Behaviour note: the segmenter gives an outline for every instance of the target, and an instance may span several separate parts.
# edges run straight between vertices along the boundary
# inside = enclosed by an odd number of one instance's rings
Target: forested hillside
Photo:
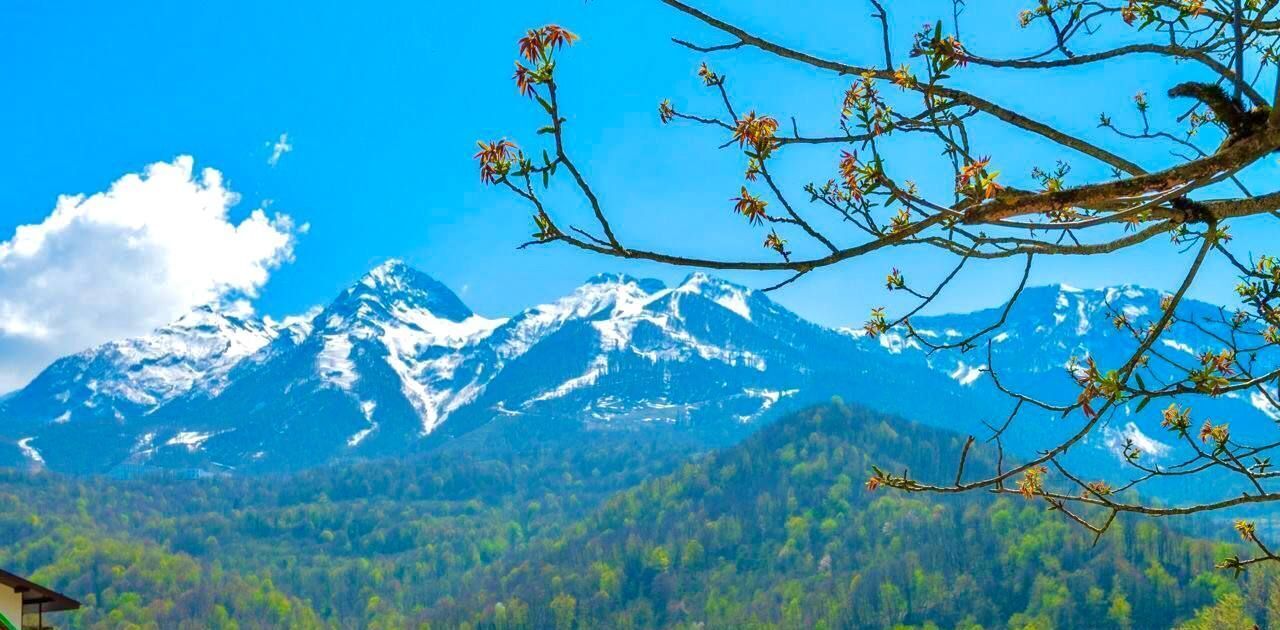
[[[551,443],[527,430],[481,434],[462,447],[430,456],[317,469],[285,477],[115,480],[0,471],[0,565],[71,593],[87,605],[83,610],[60,618],[71,628],[158,627],[162,628],[407,627],[442,597],[463,590],[468,573],[522,547],[529,537],[569,525],[613,492],[671,470],[690,453],[665,434],[663,445],[631,434],[594,434],[590,443],[554,429],[561,440]],[[218,619],[231,619],[238,623],[219,625]]]
[[[126,481],[5,473],[1,478],[0,563],[83,599],[86,609],[62,618],[72,628],[462,627],[479,628],[775,627],[1154,628],[1189,621],[1199,608],[1211,628],[1228,619],[1280,624],[1280,595],[1274,575],[1255,570],[1239,580],[1212,567],[1229,545],[1191,539],[1147,519],[1121,522],[1094,548],[1088,534],[1037,502],[969,496],[943,501],[868,491],[863,485],[870,463],[940,476],[962,443],[958,436],[834,404],[785,418],[735,447],[707,456],[623,433],[577,437],[481,432],[466,445],[427,457],[323,468],[285,477]],[[972,475],[992,464],[980,450],[970,458]]]
[[[1237,581],[1213,567],[1228,546],[1184,537],[1149,519],[1123,522],[1092,547],[1092,536],[1036,501],[969,496],[945,501],[869,492],[862,484],[871,463],[925,477],[943,477],[963,443],[961,437],[837,405],[799,414],[767,428],[741,445],[613,498],[592,516],[558,537],[537,541],[527,558],[506,562],[491,574],[486,589],[435,615],[450,628],[467,620],[502,627],[589,627],[844,628],[848,627],[1039,628],[1164,628],[1186,619],[1198,608],[1242,589],[1247,597],[1226,602],[1223,608],[1248,608],[1214,614],[1245,613],[1274,626],[1280,623],[1280,590],[1273,577],[1259,572]],[[968,468],[974,475],[991,461],[978,454]],[[1270,597],[1270,617],[1262,608]]]

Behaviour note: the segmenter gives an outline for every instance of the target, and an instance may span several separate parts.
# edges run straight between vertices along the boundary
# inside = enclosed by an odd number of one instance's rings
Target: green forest
[[[518,437],[505,444],[491,435],[414,458],[346,464],[286,476],[118,480],[13,472],[0,475],[0,564],[80,599],[85,608],[57,620],[69,628],[812,628],[1201,628],[1280,627],[1280,581],[1273,570],[1251,570],[1238,578],[1213,566],[1236,549],[1233,542],[1193,538],[1152,519],[1121,519],[1100,541],[1037,501],[969,495],[942,500],[864,488],[871,464],[923,475],[942,475],[964,442],[960,436],[844,406],[837,401],[777,421],[736,446],[705,455],[656,435],[597,433],[589,439]],[[991,458],[976,450],[969,467],[991,470]]]

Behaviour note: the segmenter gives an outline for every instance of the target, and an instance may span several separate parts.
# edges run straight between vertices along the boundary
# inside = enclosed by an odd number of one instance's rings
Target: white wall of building
[[[22,596],[9,587],[0,585],[0,614],[11,624],[13,628],[20,629],[22,621]],[[0,622],[0,628],[8,628],[3,622]]]

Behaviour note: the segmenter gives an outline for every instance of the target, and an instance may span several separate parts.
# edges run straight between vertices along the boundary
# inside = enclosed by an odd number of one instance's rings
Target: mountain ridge
[[[79,472],[125,474],[156,468],[211,472],[292,470],[344,458],[370,458],[434,448],[499,418],[578,424],[601,430],[639,430],[659,424],[677,427],[711,446],[734,442],[779,412],[838,395],[867,406],[962,432],[981,434],[983,420],[1007,414],[1007,401],[989,385],[986,351],[933,353],[895,329],[869,341],[863,332],[816,325],[772,301],[766,294],[695,271],[676,285],[620,274],[597,274],[562,298],[498,319],[475,314],[448,286],[394,258],[366,273],[324,307],[279,322],[199,309],[147,337],[114,342],[58,360],[22,390],[0,401],[0,462]],[[1104,323],[1111,307],[1138,317],[1158,310],[1160,293],[1132,286],[1093,290],[1054,285],[1028,288],[991,344],[990,357],[1014,386],[1034,383],[1051,397],[1076,395],[1064,365],[1069,357],[1087,350],[1102,361],[1122,354],[1126,340]],[[1166,454],[1157,419],[1126,412],[1122,420],[1098,433],[1093,451],[1116,451],[1123,440],[1134,440],[1157,458]],[[995,322],[1002,306],[970,313],[919,317],[916,331],[927,338],[954,339]],[[1033,451],[1037,440],[1072,429],[1068,420],[1011,427],[1008,440],[1012,448]],[[1212,341],[1193,330],[1173,330],[1169,346],[1196,350]],[[1252,402],[1243,398],[1213,403],[1237,413]],[[102,383],[150,384],[143,394]],[[1187,302],[1194,312],[1217,309],[1206,304]],[[152,348],[124,356],[117,348]],[[172,383],[154,375],[173,373]]]

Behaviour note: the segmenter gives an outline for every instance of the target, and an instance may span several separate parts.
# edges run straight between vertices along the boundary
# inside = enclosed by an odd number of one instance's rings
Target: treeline
[[[317,469],[286,477],[116,481],[6,472],[0,480],[0,564],[81,598],[87,608],[58,620],[71,628],[494,628],[1115,628],[1280,626],[1280,591],[1274,571],[1253,571],[1238,580],[1212,566],[1232,545],[1187,537],[1150,520],[1122,520],[1100,542],[1037,502],[969,495],[947,499],[868,491],[862,486],[871,462],[928,478],[945,478],[962,444],[958,436],[835,405],[788,417],[732,448],[702,457],[662,434],[489,433],[430,455]],[[991,460],[977,451],[968,463],[971,476],[991,470]]]

